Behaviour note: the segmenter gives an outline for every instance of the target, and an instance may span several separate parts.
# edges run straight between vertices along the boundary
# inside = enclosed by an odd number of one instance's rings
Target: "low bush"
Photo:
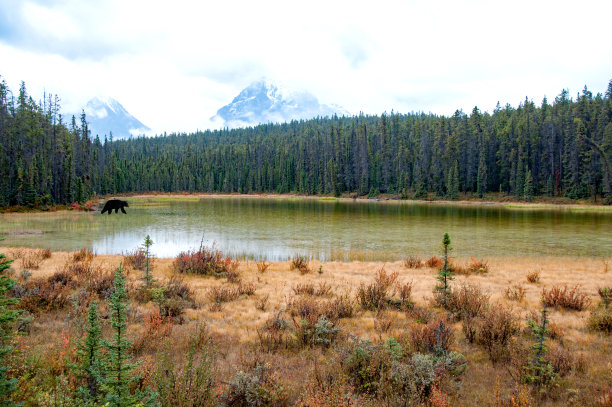
[[[610,287],[601,287],[599,288],[598,289],[598,294],[601,298],[602,304],[607,309],[612,301],[612,288]]]
[[[133,269],[142,271],[146,270],[146,263],[147,259],[144,249],[139,248],[132,251],[128,251],[123,256],[123,261],[126,267],[129,267]],[[151,257],[149,260],[150,266],[151,266],[152,261]]]
[[[327,310],[326,303],[311,296],[304,296],[291,299],[286,306],[290,316],[309,321],[313,325],[317,322],[320,316],[325,314]]]
[[[233,261],[232,259],[213,247],[205,247],[201,246],[198,250],[191,250],[179,253],[172,266],[174,271],[178,273],[205,275],[220,277],[225,277],[228,271],[235,271],[239,264],[239,260]]]
[[[527,281],[534,284],[539,282],[540,280],[540,271],[531,271],[533,272],[529,272],[526,276]]]
[[[588,328],[593,331],[606,333],[607,334],[612,334],[612,309],[610,308],[599,307],[599,308],[591,312],[587,324]]]
[[[360,305],[362,309],[369,310],[374,310],[385,305],[388,299],[390,290],[397,279],[399,273],[395,272],[388,274],[383,267],[377,272],[374,282],[366,285],[363,282],[358,289],[357,294],[357,301]]]
[[[404,267],[405,267],[409,269],[417,269],[423,267],[424,263],[423,262],[420,258],[413,256],[408,256],[404,261]]]
[[[246,371],[237,371],[234,376],[223,393],[220,398],[223,404],[229,407],[256,406],[281,406],[287,404],[288,395],[272,370],[269,364],[265,363],[258,363],[253,367]]]
[[[449,294],[446,301],[446,309],[457,319],[473,318],[481,315],[485,312],[489,305],[489,300],[490,296],[482,290],[479,286],[468,284],[464,284]]]
[[[184,406],[189,407],[212,406],[216,405],[215,389],[216,385],[216,370],[215,365],[216,355],[204,328],[199,328],[203,333],[197,332],[190,336],[188,351],[184,355],[174,356],[171,351],[173,345],[169,340],[158,354],[152,382],[158,395],[159,402],[164,406]]]
[[[467,269],[469,273],[476,273],[480,274],[489,272],[489,268],[488,263],[483,261],[484,260],[476,260],[475,258],[471,257],[470,263],[467,265]]]
[[[268,262],[262,260],[263,261],[261,261],[256,262],[256,264],[258,272],[263,274],[269,267],[270,265],[270,263],[266,263]]]
[[[373,345],[370,341],[360,339],[355,337],[351,337],[352,341],[349,344],[347,348],[343,350],[342,363],[343,369],[350,379],[351,383],[358,392],[370,395],[377,395],[381,380],[391,367],[391,355],[380,346]]]
[[[505,296],[508,300],[515,301],[521,301],[524,299],[526,292],[525,288],[520,284],[514,284],[514,285],[507,287],[507,288],[505,292]]]
[[[261,328],[257,329],[258,336],[260,345],[265,351],[269,352],[274,351],[282,347],[286,348],[289,344],[290,327],[289,322],[282,318],[281,313],[279,312],[269,317]]]
[[[469,275],[470,273],[469,269],[466,267],[454,262],[453,260],[449,258],[448,271],[454,274],[463,275]]]
[[[442,268],[444,263],[443,260],[436,256],[433,256],[426,261],[425,264],[427,267],[432,268],[438,269]]]
[[[391,328],[393,324],[393,319],[388,314],[383,311],[379,311],[376,316],[374,320],[374,329],[378,334],[381,339],[382,335],[388,332]]]
[[[253,283],[249,282],[250,283],[239,283],[237,289],[239,296],[244,296],[242,295],[249,296],[254,295],[256,291],[255,285]]]
[[[192,305],[196,305],[193,296],[193,292],[189,285],[179,276],[172,276],[166,283],[164,291],[164,296],[167,298],[173,298],[182,300],[189,303]]]
[[[353,317],[355,310],[355,305],[353,300],[349,293],[344,293],[346,294],[340,295],[329,301],[325,303],[325,309],[324,313],[332,320],[336,320],[342,318],[349,318]]]
[[[321,282],[316,286],[312,283],[299,283],[292,287],[292,289],[295,295],[304,295],[325,296],[330,294],[332,289],[331,285],[325,282]]]
[[[52,257],[52,253],[51,250],[47,248],[48,249],[39,249],[40,251],[40,255],[43,260],[48,259]]]
[[[326,348],[330,346],[335,339],[339,332],[339,328],[334,327],[334,323],[327,318],[324,314],[321,314],[314,325],[309,319],[293,319],[293,334],[296,344],[299,348],[320,346]]]
[[[443,319],[438,319],[425,324],[412,324],[409,332],[410,342],[413,348],[416,352],[420,352],[440,354],[449,350],[450,345],[453,343],[453,338],[454,332],[451,324]]]
[[[390,337],[386,341],[373,344],[369,341],[351,337],[352,341],[342,350],[342,367],[357,392],[368,395],[379,402],[378,404],[403,406],[410,405],[430,405],[424,404],[430,397],[434,384],[440,382],[443,377],[460,375],[465,369],[466,363],[464,355],[454,352],[442,352],[438,355],[416,353],[411,355],[405,355],[401,346],[394,338]]]
[[[310,272],[310,270],[308,266],[308,261],[306,257],[301,255],[297,255],[292,258],[291,265],[291,270],[298,270],[302,275]]]
[[[573,371],[584,371],[584,361],[579,354],[577,355],[571,352],[562,345],[552,345],[548,351],[548,358],[553,367],[555,373],[562,377]]]
[[[507,350],[510,343],[511,338],[519,332],[519,320],[513,309],[500,304],[494,304],[479,318],[475,318],[469,321],[469,323],[475,323],[475,342],[484,347],[488,353],[491,360],[493,363],[506,359],[509,355]]]
[[[225,286],[220,286],[218,287],[212,287],[207,290],[207,295],[213,303],[219,304],[222,303],[232,301],[236,299],[241,295],[237,288]]]
[[[292,287],[292,289],[295,295],[314,295],[315,291],[315,287],[314,284],[310,283],[299,283]]]
[[[74,252],[72,256],[72,260],[73,262],[77,262],[92,261],[94,257],[94,256],[93,252],[89,249],[87,248],[83,248],[78,251]]]
[[[579,284],[570,289],[567,285],[562,286],[556,285],[547,290],[547,289],[543,287],[542,294],[542,302],[545,306],[552,307],[559,307],[573,310],[582,311],[589,305],[591,301],[588,295],[580,289]]]
[[[429,309],[421,307],[413,307],[408,311],[408,315],[413,318],[414,318],[417,323],[422,324],[427,324],[435,318],[435,313]]]
[[[240,274],[237,269],[233,268],[226,271],[225,276],[226,277],[228,282],[231,283],[237,284],[241,283],[242,279]]]
[[[113,288],[114,273],[110,270],[100,270],[99,272],[90,274],[88,279],[89,283],[86,288],[90,293],[97,295],[100,299],[105,300],[109,299],[112,292]]]
[[[144,316],[144,331],[135,340],[132,345],[132,350],[134,354],[138,355],[151,350],[155,350],[159,345],[162,340],[169,337],[173,329],[172,319],[163,315],[159,309],[155,309]]]
[[[412,307],[413,305],[411,298],[412,291],[413,287],[413,282],[411,281],[409,282],[396,284],[395,289],[395,294],[399,299],[391,301],[400,309],[406,310]]]
[[[49,249],[36,249],[22,248],[13,250],[12,255],[17,259],[22,260],[22,267],[25,269],[38,269],[42,261],[52,256]]]
[[[71,290],[63,274],[59,274],[51,276],[47,279],[31,279],[23,284],[16,284],[12,289],[13,296],[20,299],[19,308],[33,314],[63,309],[70,304],[70,294]]]
[[[356,407],[360,405],[352,396],[352,387],[346,383],[338,381],[331,377],[316,377],[308,382],[303,393],[297,403],[295,407]]]
[[[73,280],[73,275],[63,270],[59,270],[55,272],[55,273],[48,277],[47,281],[51,284],[54,285],[58,284],[62,286],[68,286]]]
[[[256,309],[260,310],[261,311],[265,311],[269,298],[269,294],[267,294],[257,300],[256,301]]]

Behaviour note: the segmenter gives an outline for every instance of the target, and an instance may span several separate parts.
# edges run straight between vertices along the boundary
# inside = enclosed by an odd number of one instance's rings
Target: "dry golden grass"
[[[207,319],[212,330],[239,336],[246,341],[254,339],[256,327],[261,325],[271,314],[284,307],[290,297],[294,295],[295,284],[329,285],[337,295],[348,290],[354,293],[361,283],[369,284],[384,264],[377,262],[320,262],[312,259],[309,267],[316,269],[323,264],[325,274],[312,273],[301,275],[291,270],[291,262],[270,262],[265,274],[259,273],[256,262],[242,262],[238,269],[245,284],[252,283],[257,295],[241,298],[221,313],[210,313],[206,307],[196,310],[186,310],[187,318],[192,320]],[[541,269],[540,284],[523,285],[525,292],[523,300],[518,306],[526,316],[527,311],[540,308],[541,289],[544,285],[555,284],[579,285],[594,300],[598,298],[598,290],[606,276],[601,259],[577,258],[487,258],[491,271],[485,274],[457,275],[452,284],[457,287],[464,283],[474,284],[491,294],[491,301],[509,302],[505,296],[507,288],[524,282],[525,270]],[[412,281],[411,298],[417,305],[424,306],[429,304],[436,281],[436,270],[432,268],[406,269],[402,261],[384,263],[387,273],[398,273],[398,281]],[[192,275],[184,275],[184,281],[191,287],[198,302],[205,304],[211,302],[207,294],[211,287],[219,287],[226,284],[225,280]],[[551,310],[551,319],[579,337],[583,322],[589,312],[571,312],[560,310]],[[54,252],[51,258],[43,261],[38,269],[32,271],[34,277],[48,277],[70,260],[73,254],[65,252]],[[172,267],[173,259],[161,258],[156,261],[153,273],[155,278],[166,280],[173,276]],[[96,255],[94,264],[106,268],[118,266],[122,259],[121,255]],[[374,324],[351,320],[350,328],[355,334],[370,336],[369,327]],[[257,310],[256,303],[268,295],[266,312]],[[128,279],[135,280],[142,278],[139,271],[128,271]],[[12,255],[16,249],[4,249],[9,258],[16,258]],[[361,318],[365,320],[372,317],[371,312],[363,312]],[[22,266],[18,259],[12,268],[19,270]],[[459,262],[467,262],[466,259],[454,259]]]
[[[345,332],[375,341],[383,340],[390,336],[400,338],[423,320],[437,321],[441,310],[432,310],[430,306],[438,270],[431,267],[407,269],[402,261],[388,263],[374,262],[320,262],[312,259],[308,265],[313,271],[323,267],[326,272],[302,274],[291,270],[291,261],[270,262],[263,274],[255,261],[242,261],[237,269],[243,286],[252,288],[255,295],[240,295],[220,308],[211,307],[210,290],[229,285],[225,279],[194,275],[182,275],[183,282],[188,285],[200,307],[184,309],[184,324],[170,327],[174,353],[179,354],[187,348],[186,333],[197,324],[205,323],[209,332],[227,346],[238,343],[259,343],[258,330],[287,307],[296,296],[296,286],[329,287],[322,300],[332,302],[343,295],[353,302],[358,286],[372,283],[383,264],[386,273],[397,274],[397,281],[410,283],[410,300],[414,302],[414,309],[406,311],[390,309],[383,312],[356,310],[352,317],[338,319],[338,326]],[[457,289],[465,284],[478,286],[490,296],[490,302],[512,305],[523,327],[533,311],[541,308],[542,288],[560,284],[579,285],[595,304],[599,299],[598,290],[609,278],[600,258],[484,258],[490,272],[456,276],[451,285]],[[563,346],[579,352],[584,372],[569,370],[563,381],[570,381],[579,392],[591,392],[594,384],[601,387],[612,356],[609,337],[589,331],[585,325],[591,310],[577,311],[550,308],[550,320],[562,335]],[[503,366],[492,366],[487,351],[466,341],[461,332],[462,322],[454,322],[455,341],[453,347],[467,357],[469,366],[462,380],[462,389],[454,392],[451,402],[456,406],[485,405],[491,402],[490,391],[494,378],[498,379],[507,396],[513,394],[513,386]],[[51,355],[66,340],[62,336],[68,325],[65,313],[49,312],[38,315],[33,321],[30,335],[18,338],[24,346],[44,349]],[[146,338],[147,332],[146,316],[154,313],[156,305],[132,303],[129,319],[133,339]],[[307,362],[303,355],[273,355],[269,356],[281,374],[285,373],[292,378],[298,370],[305,384],[308,369],[299,369]],[[32,271],[32,278],[48,278],[73,260],[74,253],[54,252],[51,257],[41,262],[38,269]],[[152,272],[154,278],[164,282],[173,277],[172,264],[174,259],[159,258]],[[121,255],[96,255],[91,261],[94,268],[108,270],[118,266],[122,259]],[[224,374],[232,374],[231,366],[237,366],[245,355],[225,349],[223,355]],[[524,288],[524,296],[519,303],[506,298],[507,289],[514,286]],[[540,270],[540,282],[526,285],[525,275],[530,270]],[[135,284],[142,279],[142,271],[127,270],[128,283]],[[20,259],[12,264],[17,276],[23,265]],[[16,249],[4,249],[9,258],[16,258]],[[311,351],[314,359],[326,360],[318,351]],[[143,351],[144,364],[155,356]],[[564,405],[552,399],[542,405]],[[469,258],[454,259],[459,264],[467,264]],[[101,303],[100,314],[105,315],[105,305]]]

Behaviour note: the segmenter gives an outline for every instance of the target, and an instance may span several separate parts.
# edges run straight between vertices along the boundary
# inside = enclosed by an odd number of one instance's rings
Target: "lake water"
[[[7,238],[1,245],[37,247],[71,251],[84,247],[92,248],[96,253],[120,253],[137,248],[148,233],[154,242],[152,249],[158,257],[172,257],[181,251],[199,247],[202,241],[234,256],[253,259],[283,260],[299,254],[323,260],[400,260],[411,254],[426,257],[439,253],[443,233],[448,232],[451,236],[454,255],[461,257],[514,256],[548,256],[552,255],[608,257],[612,255],[612,211],[557,209],[513,209],[500,205],[462,205],[403,202],[350,201],[285,198],[245,198],[159,199],[129,200],[128,215],[72,212],[0,215],[0,236]]]

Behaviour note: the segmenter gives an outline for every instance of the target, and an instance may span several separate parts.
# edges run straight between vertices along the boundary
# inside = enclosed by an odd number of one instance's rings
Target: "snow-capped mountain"
[[[272,123],[311,118],[337,115],[341,116],[350,114],[340,106],[321,104],[315,96],[305,91],[293,91],[280,87],[268,80],[262,79],[251,84],[241,91],[239,95],[234,98],[231,103],[219,109],[216,115],[210,119],[216,122],[223,121],[225,127],[233,128],[257,125],[263,123]]]
[[[112,131],[113,139],[128,138],[134,136],[150,133],[150,129],[129,113],[119,102],[112,98],[105,98],[95,97],[86,104],[84,110],[92,137],[99,135],[102,140],[106,134],[108,137]]]

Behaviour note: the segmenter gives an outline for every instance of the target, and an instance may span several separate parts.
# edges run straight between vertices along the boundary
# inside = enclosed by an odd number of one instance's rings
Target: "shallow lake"
[[[216,198],[199,199],[131,199],[127,215],[73,212],[0,215],[0,236],[7,239],[0,244],[7,246],[41,247],[69,251],[87,247],[98,253],[116,254],[137,248],[147,234],[153,239],[153,253],[160,257],[171,257],[184,250],[198,248],[201,242],[208,246],[213,245],[231,255],[249,259],[283,260],[299,254],[323,260],[400,260],[408,255],[429,256],[439,253],[443,233],[448,232],[451,236],[454,255],[459,257],[516,256],[612,256],[612,210],[543,209],[512,208],[502,205],[461,205],[396,201],[351,201],[320,199],[278,198]]]

